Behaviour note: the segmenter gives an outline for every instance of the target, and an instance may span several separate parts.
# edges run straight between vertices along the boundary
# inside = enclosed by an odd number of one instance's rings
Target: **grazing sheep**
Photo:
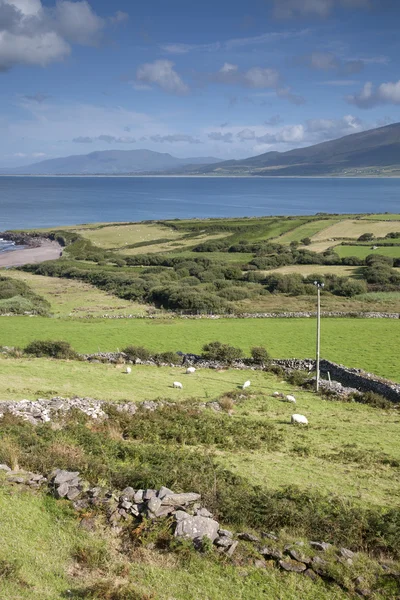
[[[130,369],[132,368],[128,366],[127,368],[126,366],[126,370],[125,372],[126,374],[130,374],[132,369]]]
[[[291,423],[294,424],[301,424],[308,425],[308,420],[305,416],[298,414],[293,414],[291,417]]]
[[[296,400],[294,396],[290,395],[286,395],[285,400],[287,402],[292,403],[296,403]]]
[[[192,374],[196,372],[196,369],[193,367],[188,367],[186,370],[186,374]]]
[[[279,398],[283,399],[284,398],[284,394],[281,392],[275,391],[272,395],[272,397]]]
[[[250,387],[251,383],[248,379],[243,385],[242,388],[243,390],[249,387]]]
[[[183,389],[183,385],[179,382],[174,382],[173,385],[174,388]]]

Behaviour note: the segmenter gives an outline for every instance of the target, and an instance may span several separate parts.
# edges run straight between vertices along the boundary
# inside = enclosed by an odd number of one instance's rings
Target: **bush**
[[[357,403],[367,404],[376,408],[388,409],[392,409],[394,404],[381,395],[370,391],[369,392],[359,393],[355,393],[351,396]]]
[[[312,240],[311,239],[310,237],[306,237],[302,239],[301,238],[301,243],[304,245],[310,245]]]
[[[178,365],[182,364],[182,357],[176,353],[171,351],[166,351],[168,352],[159,353],[154,355],[154,360],[158,363],[164,363]]]
[[[143,347],[139,346],[132,346],[132,345],[123,349],[123,351],[128,357],[128,359],[133,361],[137,359],[139,359],[142,361],[146,361],[150,360],[151,356],[151,354],[149,350]]]
[[[266,348],[259,346],[261,347],[252,347],[251,350],[251,356],[253,360],[256,364],[263,364],[267,363],[270,359],[269,353],[266,349]]]
[[[208,360],[214,360],[229,363],[233,362],[235,360],[239,359],[243,356],[243,352],[241,348],[236,348],[227,344],[223,344],[219,341],[215,341],[207,344],[203,346],[203,350],[202,357]]]
[[[370,241],[374,239],[374,234],[370,233],[365,233],[360,236],[359,237],[357,241]]]
[[[49,357],[59,359],[75,359],[79,356],[72,348],[68,342],[62,341],[56,341],[34,340],[24,349],[25,353],[38,357]]]

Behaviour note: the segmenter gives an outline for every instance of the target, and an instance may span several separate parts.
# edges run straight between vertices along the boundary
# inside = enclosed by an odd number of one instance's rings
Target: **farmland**
[[[199,352],[204,344],[216,340],[242,348],[247,354],[252,346],[265,345],[275,358],[314,356],[315,347],[315,319],[197,319],[144,319],[114,320],[110,319],[72,320],[16,317],[8,318],[2,317],[1,321],[0,344],[24,347],[34,339],[62,339],[70,342],[74,349],[80,352],[115,351],[130,344],[143,345],[154,351],[168,351]],[[363,368],[384,376],[400,380],[398,357],[400,353],[400,320],[384,319],[335,319],[324,319],[322,327],[322,357],[350,366]]]

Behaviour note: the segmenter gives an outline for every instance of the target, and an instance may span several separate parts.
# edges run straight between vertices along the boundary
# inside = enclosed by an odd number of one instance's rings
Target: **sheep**
[[[178,382],[174,382],[173,385],[174,388],[183,389],[183,387],[182,383]]]
[[[248,379],[243,385],[242,388],[243,390],[249,387],[250,387],[251,383]]]
[[[296,400],[294,396],[290,395],[286,395],[284,399],[284,401],[291,403],[296,403]]]
[[[127,366],[129,367],[126,367],[125,373],[128,374],[130,374],[132,370],[131,367]]]
[[[293,414],[291,417],[291,423],[295,425],[296,424],[301,424],[308,425],[308,420],[305,416],[298,414]]]
[[[279,398],[283,399],[284,398],[284,394],[281,392],[275,391],[272,395],[272,397]]]
[[[188,367],[186,370],[186,374],[192,374],[196,372],[196,369],[193,367]]]

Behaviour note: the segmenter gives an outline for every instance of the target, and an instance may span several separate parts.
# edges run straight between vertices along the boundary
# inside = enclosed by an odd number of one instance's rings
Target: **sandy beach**
[[[0,253],[0,268],[7,267],[15,267],[27,264],[38,263],[48,260],[53,260],[59,257],[62,249],[60,245],[56,242],[48,240],[44,240],[39,247],[29,247],[22,250],[13,250]]]

